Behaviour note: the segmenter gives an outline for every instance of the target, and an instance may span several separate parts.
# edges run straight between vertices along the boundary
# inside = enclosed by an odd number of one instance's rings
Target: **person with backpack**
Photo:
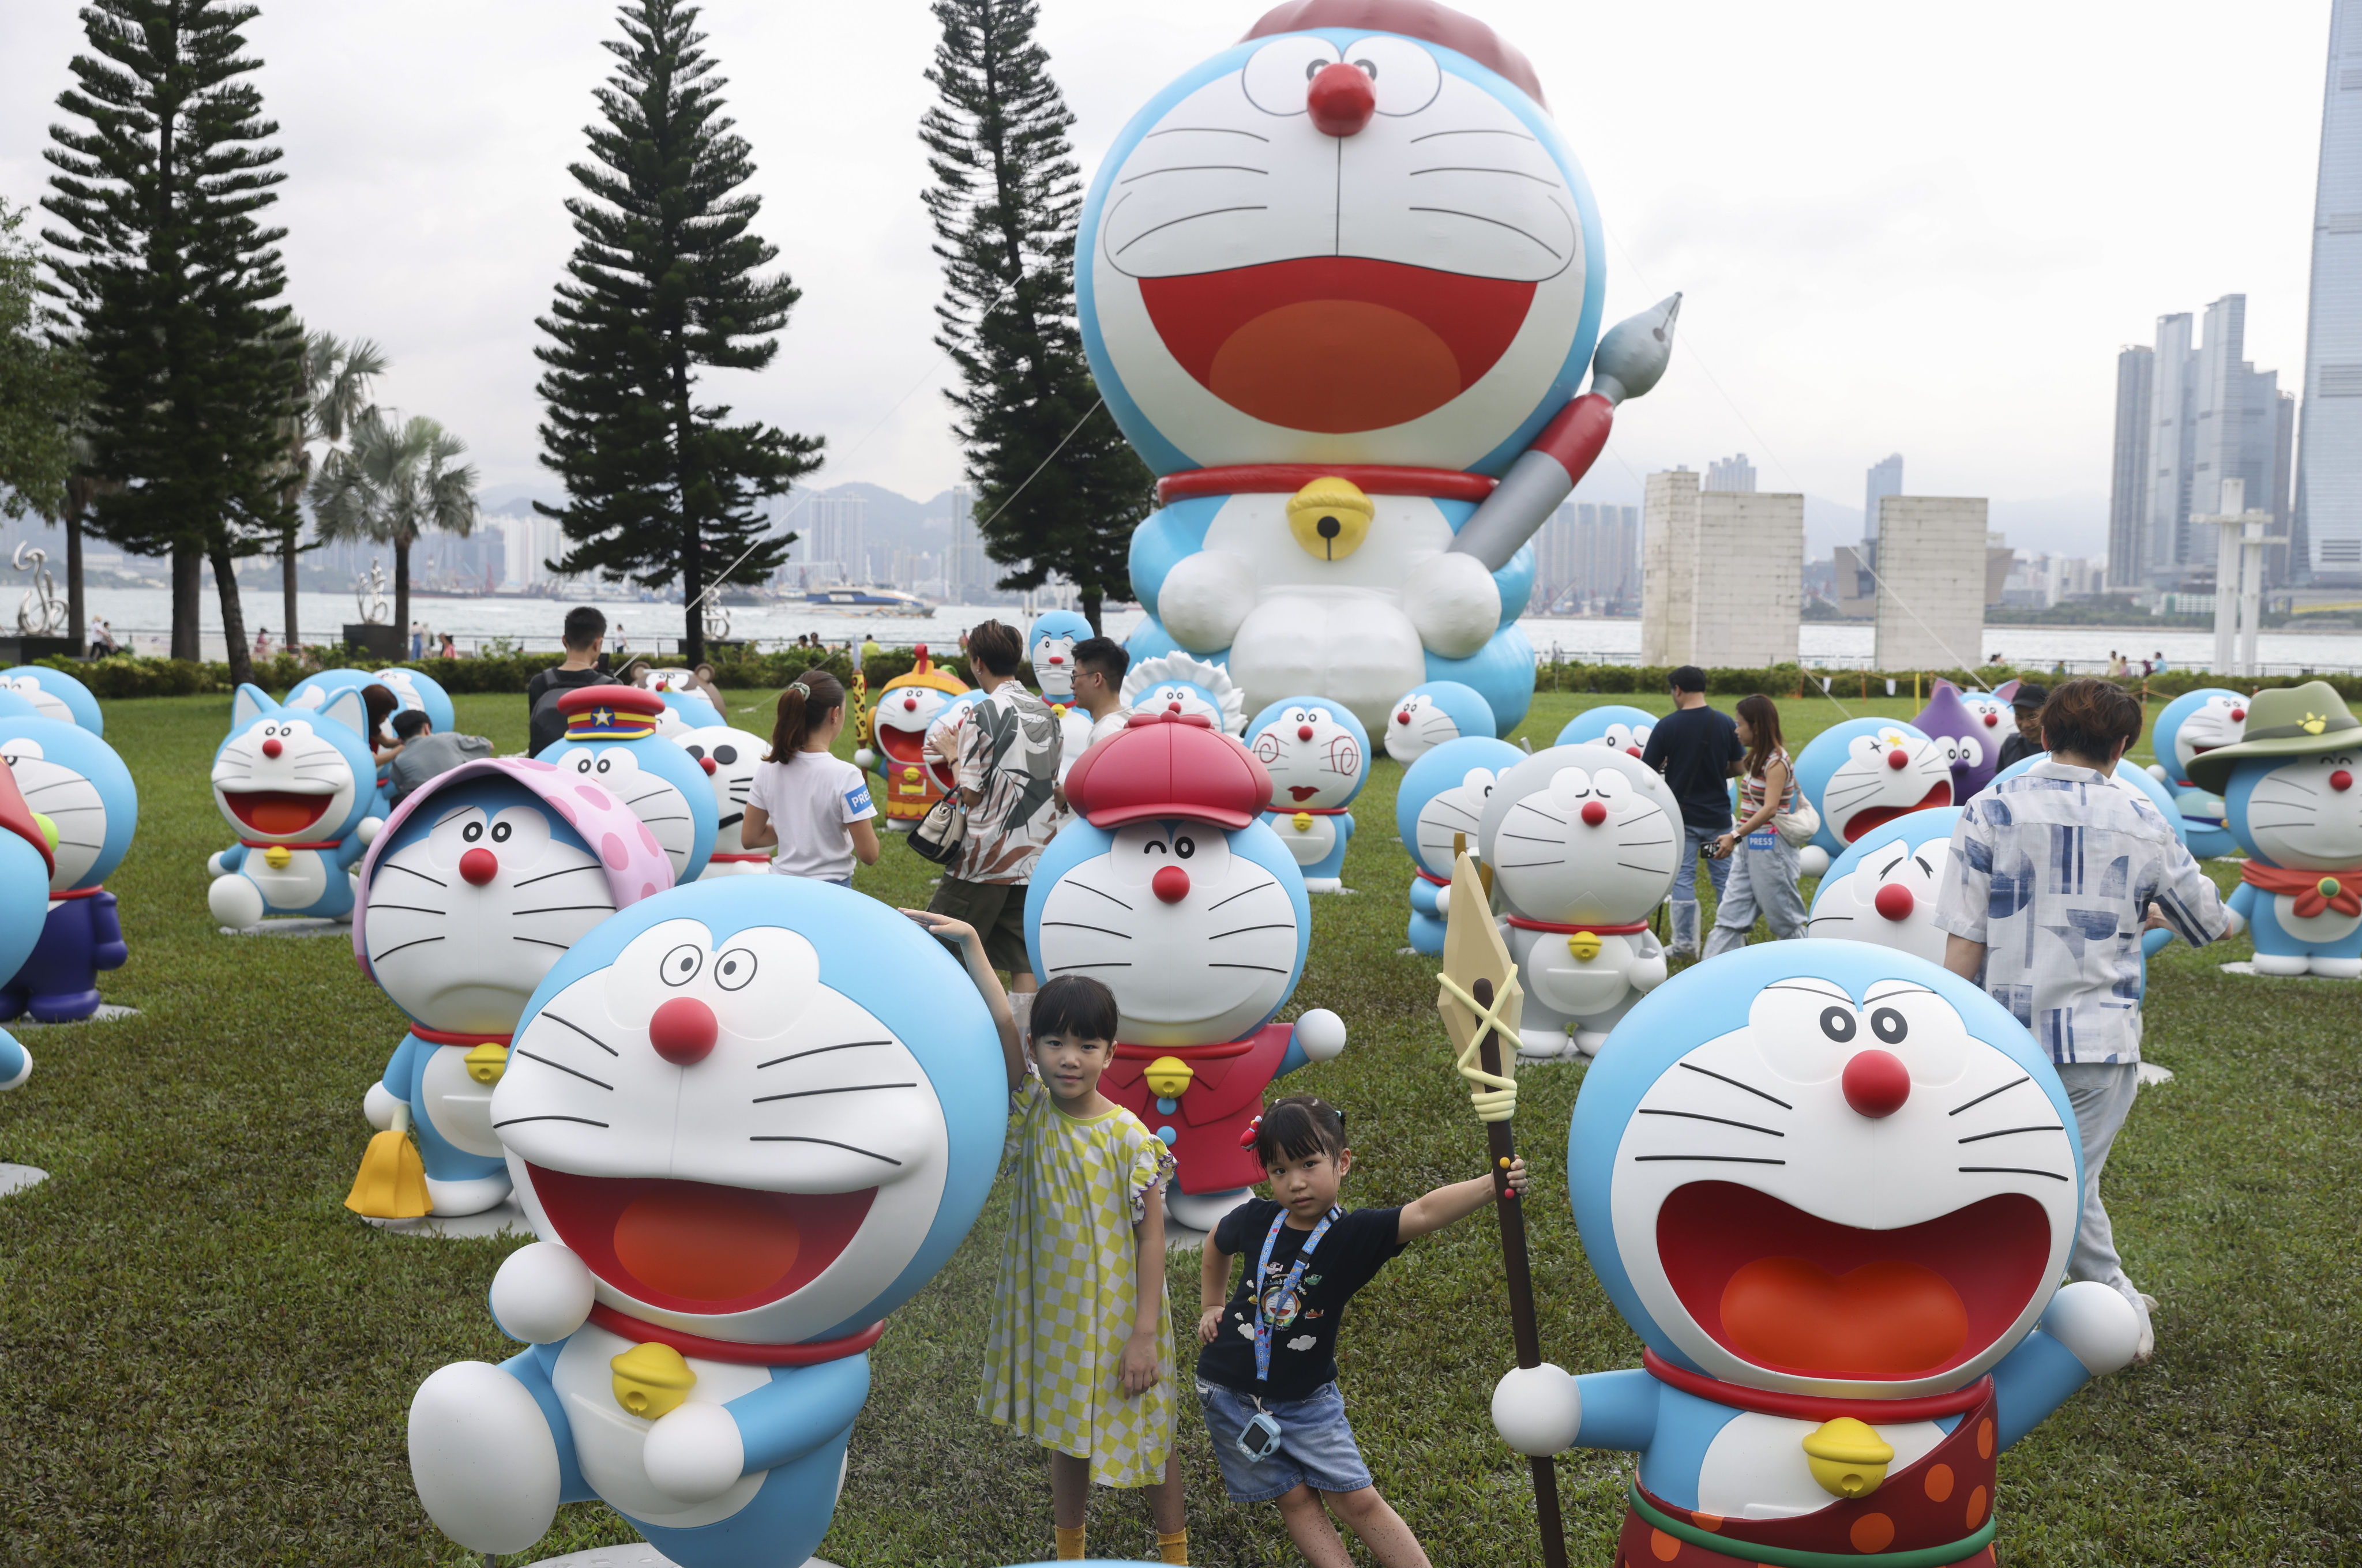
[[[563,624],[564,660],[557,667],[537,672],[528,683],[529,738],[527,755],[535,756],[564,737],[567,718],[557,710],[557,701],[565,691],[610,682],[613,678],[597,668],[607,627],[603,614],[593,607],[580,606],[568,613]]]

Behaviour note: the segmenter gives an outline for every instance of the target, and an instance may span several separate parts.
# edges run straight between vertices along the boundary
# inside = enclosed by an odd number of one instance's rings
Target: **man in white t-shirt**
[[[1095,745],[1122,729],[1129,714],[1120,701],[1120,689],[1129,666],[1129,655],[1120,645],[1103,635],[1091,637],[1076,645],[1072,655],[1075,661],[1074,702],[1084,709],[1094,720],[1088,744]]]

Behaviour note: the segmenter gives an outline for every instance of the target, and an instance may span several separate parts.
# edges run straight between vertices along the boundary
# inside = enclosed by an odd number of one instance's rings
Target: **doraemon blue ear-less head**
[[[593,1273],[599,1300],[630,1316],[712,1339],[767,1345],[840,1338],[877,1322],[941,1267],[973,1223],[987,1198],[1005,1132],[1007,1085],[998,1034],[982,999],[944,947],[889,906],[823,881],[767,875],[696,883],[653,897],[607,920],[558,961],[530,1000],[491,1105],[519,1196],[540,1237],[569,1247]]]
[[[2024,1028],[1976,987],[1909,955],[1851,942],[1783,942],[1743,948],[1679,974],[1646,997],[1617,1026],[1583,1082],[1569,1136],[1569,1183],[1585,1253],[1617,1308],[1655,1354],[1683,1369],[1752,1387],[1837,1397],[1908,1396],[1962,1387],[1990,1369],[2032,1329],[2060,1280],[2077,1226],[2082,1173],[2074,1118],[2054,1068]]]
[[[46,667],[28,665],[0,670],[0,689],[6,689],[32,702],[40,716],[69,723],[95,735],[104,734],[104,719],[100,706],[87,686],[72,676]]]
[[[99,886],[119,865],[131,845],[138,823],[138,797],[131,775],[116,753],[95,734],[76,724],[42,718],[0,719],[0,759],[7,762],[30,809],[50,818],[58,832],[51,890],[58,893]]]
[[[457,727],[456,709],[449,696],[438,681],[410,669],[395,667],[379,670],[370,679],[391,690],[403,709],[425,712],[435,733],[450,733]]]
[[[1496,717],[1492,706],[1481,693],[1459,681],[1435,680],[1413,688],[1392,706],[1386,719],[1383,744],[1389,756],[1407,767],[1434,747],[1460,738],[1494,738],[1496,734]]]

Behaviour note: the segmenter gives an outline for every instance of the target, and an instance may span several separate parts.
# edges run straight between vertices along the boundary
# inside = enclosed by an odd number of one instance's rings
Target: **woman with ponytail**
[[[845,692],[837,679],[816,668],[800,674],[779,697],[769,751],[756,769],[741,831],[741,840],[749,850],[777,845],[771,867],[775,873],[814,878],[850,887],[855,861],[874,866],[880,853],[866,775],[830,751],[844,723]]]

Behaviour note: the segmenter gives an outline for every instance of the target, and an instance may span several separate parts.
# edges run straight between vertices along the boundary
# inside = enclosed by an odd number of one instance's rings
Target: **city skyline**
[[[2362,56],[2362,6],[2350,0],[2334,0],[2331,17],[2312,239],[2302,409],[2290,552],[2308,563],[2314,580],[2362,584],[2362,66],[2342,62]]]

